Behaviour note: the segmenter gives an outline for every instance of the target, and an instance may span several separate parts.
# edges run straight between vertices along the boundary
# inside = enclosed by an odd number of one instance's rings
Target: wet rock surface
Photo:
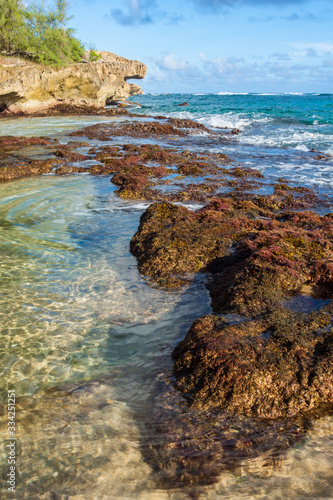
[[[316,408],[322,403],[331,403],[333,395],[333,380],[332,373],[333,363],[332,340],[332,307],[327,307],[320,311],[309,315],[298,314],[279,308],[262,318],[229,325],[222,317],[207,316],[202,318],[193,324],[185,339],[173,352],[174,368],[177,379],[177,387],[187,394],[193,404],[199,407],[214,406],[238,414],[267,419],[274,419],[284,417],[293,417],[299,413]]]
[[[167,287],[182,286],[196,269],[210,272],[208,284],[215,314],[198,319],[173,351],[174,375],[155,409],[155,430],[163,435],[162,444],[153,445],[148,459],[166,475],[164,480],[184,486],[194,498],[199,495],[201,485],[213,483],[223,470],[234,470],[249,459],[259,458],[262,466],[280,463],[286,449],[305,437],[311,420],[332,412],[333,394],[333,303],[329,300],[315,311],[297,312],[288,307],[288,299],[301,293],[311,294],[319,300],[332,297],[332,214],[322,217],[313,212],[266,213],[263,218],[254,202],[251,215],[248,207],[231,207],[229,200],[218,200],[196,212],[170,204],[155,204],[148,208],[141,218],[139,231],[132,240],[132,251],[138,258],[139,270],[158,283]],[[220,216],[221,208],[234,212],[229,220]],[[183,392],[183,400],[176,392]]]
[[[12,111],[5,110],[0,113],[0,118],[17,117],[29,116],[30,117],[38,117],[61,116],[111,116],[109,117],[118,116],[128,116],[129,114],[126,109],[116,107],[106,108],[101,108],[87,105],[61,104],[56,104],[46,109],[30,110],[28,113],[22,110]]]
[[[208,263],[219,256],[226,255],[238,233],[254,228],[257,223],[246,216],[249,209],[251,215],[252,205],[248,206],[247,202],[235,202],[225,199],[219,199],[213,201],[205,207],[197,212],[193,212],[185,207],[166,203],[152,204],[141,217],[139,229],[131,241],[131,250],[137,257],[140,271],[159,283],[174,286],[190,273],[205,270]],[[238,216],[236,220],[234,206],[238,207]]]
[[[84,135],[91,139],[106,140],[115,136],[147,137],[156,136],[166,136],[170,135],[177,136],[183,136],[190,133],[189,130],[201,130],[208,133],[211,133],[205,126],[191,120],[167,119],[162,122],[154,121],[130,121],[115,125],[111,124],[100,124],[89,126],[84,129],[70,134],[72,136],[80,136]]]
[[[170,204],[152,204],[141,217],[139,230],[131,241],[132,252],[138,256],[139,270],[159,283],[169,286],[179,286],[191,273],[201,270],[210,272],[209,288],[214,312],[220,314],[236,314],[245,319],[237,325],[230,325],[221,317],[204,318],[192,327],[185,339],[174,351],[175,369],[179,387],[199,406],[212,404],[244,414],[267,418],[292,416],[301,411],[314,408],[321,403],[333,402],[331,307],[326,306],[316,313],[297,315],[283,307],[284,301],[293,294],[298,294],[306,287],[320,287],[328,293],[333,291],[333,229],[331,213],[321,217],[314,212],[292,213],[270,213],[261,209],[253,202],[231,202],[227,199],[218,199],[196,212]]]

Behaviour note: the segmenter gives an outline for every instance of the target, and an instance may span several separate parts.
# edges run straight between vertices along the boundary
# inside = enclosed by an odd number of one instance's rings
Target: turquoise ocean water
[[[131,99],[141,104],[141,109],[135,112],[159,115],[163,114],[179,118],[192,118],[210,127],[233,128],[240,128],[244,135],[240,142],[259,146],[286,147],[305,151],[314,147],[333,154],[333,94],[237,94],[221,93],[219,94],[151,94],[136,96]],[[187,102],[189,106],[179,108],[178,104]]]
[[[194,119],[212,129],[228,128],[241,130],[241,134],[237,137],[237,143],[231,144],[228,149],[230,153],[234,152],[239,160],[248,166],[261,169],[265,174],[288,177],[298,183],[312,184],[329,188],[332,187],[333,161],[328,158],[325,163],[314,160],[314,155],[309,154],[312,149],[333,156],[333,94],[243,94],[221,93],[219,94],[151,94],[136,96],[130,99],[142,105],[134,110],[140,114],[164,115],[176,118],[189,118]],[[180,107],[179,103],[187,102],[189,106]],[[215,149],[213,143],[209,149]]]

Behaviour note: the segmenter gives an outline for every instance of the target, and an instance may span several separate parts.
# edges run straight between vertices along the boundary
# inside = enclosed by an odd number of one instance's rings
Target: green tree
[[[31,58],[42,64],[60,67],[70,63],[80,61],[84,51],[84,47],[74,36],[74,30],[67,27],[67,23],[71,18],[68,14],[70,6],[68,0],[55,0],[54,9],[46,8],[43,3],[35,3],[24,9],[20,0],[0,0],[2,2],[0,14],[0,50],[9,53],[24,53]]]
[[[27,37],[28,35],[21,0],[1,0],[0,17],[0,50],[8,53],[25,51],[27,47]]]
[[[55,5],[56,8],[55,12],[57,24],[57,27],[63,29],[67,26],[68,22],[74,17],[72,16],[68,16],[69,8],[70,10],[70,5],[68,1],[66,0],[56,0]]]

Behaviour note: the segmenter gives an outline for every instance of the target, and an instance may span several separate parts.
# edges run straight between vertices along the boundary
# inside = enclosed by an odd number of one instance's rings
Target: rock
[[[64,106],[92,107],[97,110],[105,107],[107,100],[125,100],[131,95],[141,93],[141,89],[135,85],[127,83],[127,79],[140,79],[144,77],[147,69],[146,65],[138,61],[126,59],[109,52],[97,52],[101,57],[96,61],[90,62],[88,50],[82,62],[73,64],[61,69],[56,69],[29,62],[8,64],[0,66],[0,111],[6,111],[11,114],[18,114],[22,113],[29,114],[44,111],[59,105]]]
[[[254,317],[278,306],[293,293],[299,293],[304,285],[323,286],[333,290],[333,235],[332,216],[328,215],[321,217],[313,212],[305,212],[296,215],[291,212],[281,214],[276,221],[266,221],[256,233],[254,231],[235,248],[234,260],[229,263],[225,262],[219,271],[214,274],[210,287],[213,308],[215,312],[232,312],[248,317]]]
[[[237,317],[236,324],[221,316],[204,316],[193,324],[184,341],[177,346],[173,355],[175,362],[174,370],[178,380],[178,388],[190,396],[192,402],[200,407],[212,405],[222,409],[253,417],[268,418],[293,417],[299,413],[316,409],[320,404],[333,404],[333,353],[332,349],[333,331],[333,304],[319,303],[320,310],[309,309],[304,313],[291,310],[290,298],[312,288],[318,290],[319,298],[332,297],[333,283],[333,231],[331,214],[322,217],[312,212],[280,214],[274,221],[262,221],[262,225],[253,225],[252,230],[242,234],[242,239],[234,247],[232,255],[222,256],[210,265],[212,275],[209,285],[213,311],[219,314],[231,314]]]
[[[328,154],[320,154],[318,155],[313,159],[318,160],[323,160],[327,161],[331,159],[332,157],[332,155]]]
[[[9,181],[25,177],[35,176],[44,174],[52,172],[59,160],[34,160],[36,161],[27,162],[24,164],[15,165],[11,165],[7,167],[0,168],[0,182],[5,181]]]
[[[113,136],[151,137],[152,136],[186,136],[185,132],[166,123],[150,122],[142,122],[133,121],[129,122],[125,122],[120,124],[106,123],[101,123],[86,127],[83,129],[70,133],[69,136],[84,136],[91,139],[108,140]]]
[[[143,90],[137,85],[132,83],[128,85],[130,85],[130,96],[137,95],[142,95],[144,94]],[[133,104],[134,104],[134,102],[132,102]],[[135,104],[139,104],[137,103],[135,103]]]
[[[165,166],[152,167],[148,167],[144,165],[138,164],[138,157],[130,157],[132,156],[122,159],[113,161],[113,166],[118,166],[118,170],[112,178],[111,182],[119,187],[118,193],[121,198],[148,199],[152,197],[152,193],[150,189],[150,184],[152,179],[166,176],[168,174],[168,170]]]
[[[76,152],[72,152],[66,148],[63,147],[63,148],[56,150],[54,154],[58,158],[64,158],[69,162],[78,162],[87,160],[91,159],[87,156]]]
[[[76,167],[67,165],[63,165],[58,168],[57,169],[54,173],[58,175],[64,175],[76,173],[81,173],[86,171],[86,169],[84,168]]]
[[[256,216],[260,214],[267,215],[268,211],[263,211],[252,203],[234,202],[230,199],[219,199],[213,201],[204,208],[195,213],[187,208],[169,203],[154,203],[141,216],[138,230],[131,241],[131,251],[137,258],[140,272],[148,276],[158,283],[169,287],[176,286],[182,283],[187,275],[204,270],[209,262],[228,253],[231,246],[240,234],[245,236],[246,232],[256,230],[263,222],[259,220],[254,220],[254,212]]]
[[[194,323],[184,339],[176,348],[173,353],[175,364],[174,369],[178,380],[177,387],[190,396],[193,403],[200,408],[211,406],[246,416],[274,419],[284,417],[293,417],[301,412],[312,410],[318,407],[320,403],[333,403],[333,393],[332,304],[316,313],[306,315],[279,308],[264,318],[232,324],[225,322],[223,317],[213,316],[202,317]]]
[[[190,404],[175,388],[171,377],[163,374],[156,389],[148,423],[141,449],[145,459],[159,475],[163,486],[169,489],[180,489],[191,499],[207,498],[207,490],[202,487],[218,482],[220,474],[224,471],[236,472],[240,468],[254,463],[257,474],[260,466],[267,467],[280,465],[288,448],[296,443],[304,442],[307,431],[311,425],[308,419],[301,416],[291,419],[258,419],[220,409],[216,407],[202,408]]]
[[[206,127],[202,124],[190,119],[183,119],[169,118],[168,121],[170,123],[174,126],[178,128],[199,129],[205,132],[210,133],[212,132]]]
[[[49,108],[37,109],[39,110],[29,112],[28,115],[33,117],[54,116],[64,116],[68,115],[71,116],[76,115],[74,116],[82,115],[86,116],[93,115],[93,116],[98,115],[108,116],[129,115],[127,109],[120,108],[116,107],[110,108],[97,108],[94,106],[77,105],[69,104],[57,104]],[[13,116],[24,116],[28,114],[23,111],[12,112],[7,109],[0,113],[0,117]]]
[[[239,129],[235,128],[233,129],[232,129],[230,133],[234,135],[237,135],[241,133],[241,131]]]
[[[325,302],[333,297],[333,214],[321,216],[313,212],[278,212],[278,204],[294,203],[293,199],[268,195],[245,200],[226,198],[215,199],[196,212],[168,203],[153,203],[141,217],[139,228],[131,242],[131,251],[137,257],[139,270],[157,283],[169,287],[182,285],[194,272],[203,271],[211,273],[208,283],[214,315],[202,317],[194,323],[184,339],[176,348],[173,355],[177,386],[194,406],[200,409],[215,407],[220,410],[256,418],[272,419],[293,417],[333,403],[333,302]],[[292,297],[298,297],[301,293],[310,294],[307,310],[300,312],[293,307]],[[320,302],[310,306],[314,291]],[[269,213],[268,207],[275,208]]]

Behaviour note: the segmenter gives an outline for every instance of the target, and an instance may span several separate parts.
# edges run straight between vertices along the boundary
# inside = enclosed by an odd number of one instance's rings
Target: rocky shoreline
[[[138,119],[122,110],[116,110],[129,119],[93,125],[71,133],[67,145],[45,138],[0,137],[0,181],[6,181],[43,173],[109,175],[121,198],[150,201],[150,205],[141,216],[139,227],[131,242],[131,251],[137,259],[139,269],[152,285],[171,289],[185,287],[197,273],[206,273],[213,314],[197,319],[172,353],[173,373],[162,374],[151,423],[163,441],[144,448],[145,457],[154,467],[165,472],[165,482],[186,488],[194,498],[199,487],[214,482],[221,470],[235,468],[247,458],[262,457],[262,464],[278,463],[285,449],[304,437],[312,419],[331,411],[333,400],[333,315],[333,214],[319,215],[331,204],[309,187],[291,185],[285,178],[272,182],[256,170],[243,167],[225,153],[229,142],[237,140],[231,130],[213,131],[191,120],[179,120],[162,117],[145,117]],[[214,136],[224,148],[220,153],[194,152],[191,143],[196,138]],[[195,210],[184,207],[184,203],[199,203],[202,207]],[[94,140],[108,144],[93,146]],[[40,148],[39,157],[32,148]]]

